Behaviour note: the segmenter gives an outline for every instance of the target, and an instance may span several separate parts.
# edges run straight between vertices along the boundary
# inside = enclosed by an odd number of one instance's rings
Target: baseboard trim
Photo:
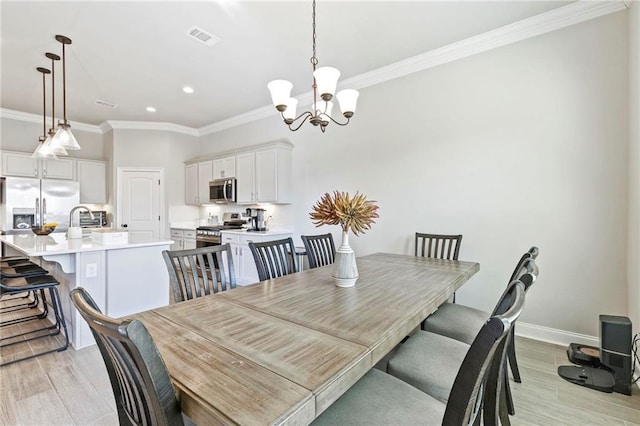
[[[518,321],[515,331],[516,335],[523,337],[555,344],[563,346],[567,346],[571,343],[578,343],[599,347],[599,338],[595,336],[591,336],[567,331],[565,330],[555,329],[532,324],[525,323]]]

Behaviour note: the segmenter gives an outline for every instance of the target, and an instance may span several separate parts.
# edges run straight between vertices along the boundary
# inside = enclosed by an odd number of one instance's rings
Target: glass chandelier
[[[332,122],[341,126],[347,125],[355,112],[359,91],[352,89],[344,89],[336,94],[343,115],[346,119],[345,123],[337,121],[331,116],[333,105],[331,101],[334,95],[340,73],[336,68],[328,67],[316,68],[318,61],[316,54],[316,1],[313,0],[312,11],[312,29],[313,55],[310,60],[313,68],[313,101],[310,111],[306,111],[296,117],[297,99],[291,97],[292,83],[285,80],[272,80],[267,86],[270,91],[274,106],[280,113],[285,123],[291,131],[296,131],[308,120],[313,126],[320,126],[320,130],[324,133],[327,125]]]

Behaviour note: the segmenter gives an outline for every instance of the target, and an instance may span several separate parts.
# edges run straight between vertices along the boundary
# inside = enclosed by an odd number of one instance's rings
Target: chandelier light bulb
[[[61,155],[64,156],[68,155],[65,149],[61,144],[59,140],[57,142],[54,137],[55,135],[54,129],[51,129],[43,145],[51,152],[57,156]]]
[[[342,112],[345,117],[348,118],[352,117],[356,110],[357,100],[360,93],[356,90],[352,89],[344,89],[337,93],[336,97],[337,97]]]
[[[340,71],[335,68],[331,67],[321,67],[312,72],[317,86],[317,90],[323,100],[327,101],[331,99],[335,93],[338,80],[340,76]]]
[[[272,80],[267,86],[271,94],[273,104],[279,112],[285,111],[287,103],[291,97],[292,83],[286,80]]]
[[[298,103],[298,100],[294,98],[289,98],[286,103],[286,108],[282,113],[284,119],[286,123],[290,124],[291,123],[295,120],[296,116],[296,112]]]

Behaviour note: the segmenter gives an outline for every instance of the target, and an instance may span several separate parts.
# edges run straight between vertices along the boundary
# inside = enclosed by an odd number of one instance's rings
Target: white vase
[[[358,278],[358,271],[356,263],[355,253],[349,244],[348,232],[343,232],[341,246],[337,249],[332,276],[337,287],[350,287],[354,286]]]

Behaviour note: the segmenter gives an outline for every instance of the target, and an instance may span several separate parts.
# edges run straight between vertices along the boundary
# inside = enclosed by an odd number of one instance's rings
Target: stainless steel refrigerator
[[[32,225],[39,225],[52,222],[58,223],[55,232],[66,232],[68,228],[69,214],[72,208],[79,204],[79,182],[62,180],[7,177],[0,182],[2,199],[2,228],[8,233],[16,233],[29,231]]]

